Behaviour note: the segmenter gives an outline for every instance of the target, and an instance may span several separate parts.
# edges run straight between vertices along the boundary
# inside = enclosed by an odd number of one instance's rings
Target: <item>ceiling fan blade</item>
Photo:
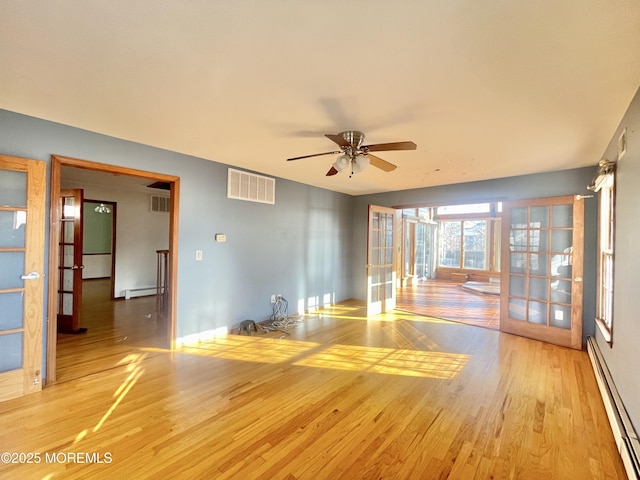
[[[386,172],[394,171],[397,167],[397,166],[380,158],[376,156],[371,154],[366,154],[370,161],[370,164]]]
[[[397,142],[378,144],[374,144],[361,147],[363,150],[370,151],[383,151],[406,150],[416,150],[417,146],[414,142],[408,141],[402,142]]]
[[[328,172],[327,171],[326,176],[332,176],[337,174],[338,173],[339,173],[337,169],[336,169],[332,166]]]
[[[325,136],[337,144],[342,147],[346,147],[350,146],[350,144],[342,135],[332,134],[325,134]]]
[[[287,161],[290,161],[302,159],[319,156],[343,153],[340,149],[339,151],[326,152],[322,153],[308,155],[295,157],[291,158],[288,158]]]

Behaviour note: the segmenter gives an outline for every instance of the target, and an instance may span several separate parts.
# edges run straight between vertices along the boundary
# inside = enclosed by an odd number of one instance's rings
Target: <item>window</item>
[[[445,267],[460,268],[461,252],[461,243],[462,221],[444,221],[440,223],[440,239],[439,243],[440,247],[439,258],[439,266]]]
[[[599,164],[598,174],[589,188],[599,193],[598,258],[598,275],[597,290],[596,323],[607,342],[612,344],[613,324],[613,284],[614,278],[613,274],[614,266],[614,221],[615,199],[615,163],[603,160]]]
[[[440,222],[440,243],[439,266],[443,267],[487,270],[487,260],[488,244],[487,240],[488,224],[487,220],[462,220],[458,221],[444,221]]]

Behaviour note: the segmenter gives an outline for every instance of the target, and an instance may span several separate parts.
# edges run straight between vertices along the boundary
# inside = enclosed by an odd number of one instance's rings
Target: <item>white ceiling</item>
[[[354,195],[596,165],[640,84],[640,2],[636,0],[482,0],[317,0],[191,0],[56,0],[1,0],[0,5],[0,108]],[[347,174],[325,177],[334,155],[286,163],[288,157],[335,150],[336,145],[322,135],[349,129],[363,130],[369,143],[411,140],[419,145],[416,151],[379,153],[399,167],[388,174],[371,167],[350,179]]]

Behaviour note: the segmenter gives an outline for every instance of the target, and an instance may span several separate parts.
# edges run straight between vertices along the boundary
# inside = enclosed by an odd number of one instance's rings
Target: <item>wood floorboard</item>
[[[458,322],[497,330],[499,327],[500,295],[484,294],[463,289],[460,283],[438,280],[428,280],[397,289],[397,308],[414,314],[440,318]]]
[[[144,298],[104,305],[107,326],[101,326],[97,315],[86,336],[62,340],[68,344],[58,350],[63,380],[38,393],[0,403],[0,443],[3,451],[41,454],[40,464],[0,464],[0,478],[41,479],[395,479],[579,479],[626,479],[586,353],[458,323],[401,312],[365,318],[363,306],[352,302],[326,308],[286,331],[251,336],[232,334],[176,351],[160,349],[162,328],[153,328]],[[59,462],[45,462],[47,453]]]

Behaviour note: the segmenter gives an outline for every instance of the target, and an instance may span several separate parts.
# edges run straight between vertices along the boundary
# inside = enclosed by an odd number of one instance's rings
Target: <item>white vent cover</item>
[[[275,204],[275,179],[230,168],[228,170],[228,188],[227,197],[229,198],[269,204]]]
[[[170,213],[170,197],[159,196],[155,195],[150,195],[150,210],[153,212]]]

